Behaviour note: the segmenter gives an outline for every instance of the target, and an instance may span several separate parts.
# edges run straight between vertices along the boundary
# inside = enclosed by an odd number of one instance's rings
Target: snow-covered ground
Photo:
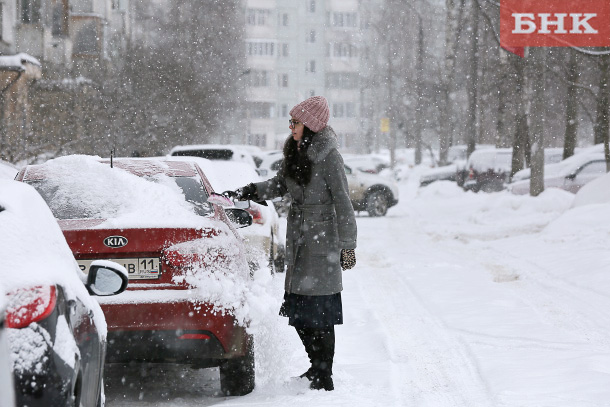
[[[256,290],[268,290],[268,296],[258,294],[258,298],[274,298],[259,304],[257,321],[253,321],[257,355],[257,387],[249,396],[224,398],[220,395],[217,369],[197,370],[176,366],[107,366],[106,388],[107,406],[353,406],[423,406],[427,407],[518,406],[610,406],[610,204],[604,194],[589,193],[596,199],[580,198],[574,208],[574,195],[553,189],[536,198],[505,193],[483,194],[465,193],[450,182],[439,182],[419,190],[417,178],[401,183],[401,202],[382,218],[358,217],[359,233],[356,268],[344,273],[344,325],[337,327],[337,347],[334,372],[335,392],[309,391],[306,381],[289,378],[305,371],[309,363],[296,333],[277,313],[282,295],[283,274],[270,279],[258,275]],[[596,187],[610,190],[609,176]]]

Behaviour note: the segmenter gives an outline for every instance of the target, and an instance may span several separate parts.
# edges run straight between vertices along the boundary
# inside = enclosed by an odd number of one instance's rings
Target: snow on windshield
[[[108,219],[97,228],[118,227],[180,227],[205,226],[209,223],[202,220],[201,216],[212,213],[212,206],[206,202],[207,196],[198,178],[190,177],[171,177],[160,172],[152,172],[143,176],[139,176],[118,167],[111,168],[107,163],[101,163],[99,157],[83,156],[66,156],[49,161],[42,166],[44,176],[43,180],[30,181],[41,193],[58,219]],[[164,165],[161,161],[154,165]]]

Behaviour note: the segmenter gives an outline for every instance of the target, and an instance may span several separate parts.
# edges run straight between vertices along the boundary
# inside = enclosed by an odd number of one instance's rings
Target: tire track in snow
[[[565,280],[553,275],[534,261],[510,254],[489,245],[478,249],[479,253],[478,257],[486,258],[492,264],[502,263],[503,267],[510,267],[514,272],[522,274],[521,283],[515,292],[539,314],[545,320],[560,328],[565,329],[587,342],[593,342],[601,348],[607,349],[610,345],[610,339],[607,328],[610,324],[610,315],[607,311],[610,307],[610,298],[594,290],[574,285]],[[527,274],[520,273],[520,270],[527,270]]]
[[[494,406],[493,402],[486,385],[479,373],[477,363],[467,344],[456,335],[428,310],[409,284],[408,277],[409,268],[392,262],[387,253],[402,253],[411,259],[418,258],[414,263],[425,263],[432,253],[426,253],[430,246],[422,244],[421,235],[417,235],[418,241],[405,241],[404,237],[416,237],[412,234],[402,235],[400,239],[385,239],[381,243],[369,234],[362,238],[359,246],[369,271],[359,273],[357,278],[360,294],[378,319],[380,327],[386,331],[386,343],[392,365],[392,387],[399,396],[400,405],[418,406]],[[376,219],[378,231],[392,230],[391,219]],[[382,258],[378,268],[374,264]]]

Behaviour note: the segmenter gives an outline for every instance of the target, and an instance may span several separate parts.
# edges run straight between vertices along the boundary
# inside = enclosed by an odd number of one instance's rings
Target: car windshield
[[[98,184],[92,183],[77,185],[73,182],[69,183],[61,183],[51,179],[25,181],[38,191],[49,206],[55,218],[62,220],[73,219],[102,219],[115,218],[132,211],[134,206],[139,206],[146,203],[146,198],[133,191],[127,191],[129,184],[122,185],[114,184],[115,190],[108,194],[100,194],[96,189]],[[182,203],[187,205],[187,210],[200,216],[207,216],[214,212],[212,206],[207,200],[208,195],[200,180],[195,177],[174,177],[157,175],[150,177],[137,177],[152,183],[167,187],[167,193],[172,189],[173,195],[182,194]],[[129,194],[138,196],[127,203],[125,198]],[[181,208],[176,209],[184,210],[184,204]]]

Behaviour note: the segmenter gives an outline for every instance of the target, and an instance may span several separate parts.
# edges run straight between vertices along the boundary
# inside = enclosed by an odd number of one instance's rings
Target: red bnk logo
[[[501,0],[501,45],[509,47],[549,47],[553,46],[604,47],[610,46],[610,0]]]

